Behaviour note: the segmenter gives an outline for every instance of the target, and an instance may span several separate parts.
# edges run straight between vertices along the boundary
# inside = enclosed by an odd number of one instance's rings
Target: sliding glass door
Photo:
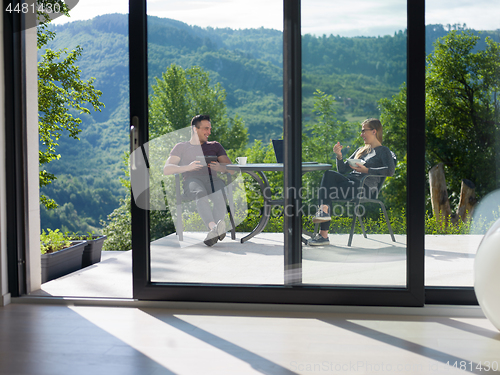
[[[303,284],[322,285],[407,288],[407,245],[406,216],[407,194],[406,155],[407,135],[406,128],[387,109],[399,87],[407,82],[407,8],[405,0],[395,1],[380,0],[363,6],[325,7],[322,0],[303,1],[301,12],[302,31],[303,143],[303,160],[308,163],[332,163],[330,170],[304,174],[303,181],[306,212],[305,224],[314,235],[303,250]],[[312,216],[323,212],[326,218]]]
[[[149,99],[148,144],[149,172],[150,262],[152,282],[163,283],[242,285],[283,285],[283,231],[268,232],[274,221],[265,226],[264,231],[255,236],[253,231],[268,208],[264,206],[261,184],[282,179],[282,172],[253,169],[229,169],[225,167],[245,158],[248,166],[265,162],[272,152],[269,148],[270,138],[282,138],[282,3],[268,9],[266,19],[260,18],[254,3],[243,1],[204,5],[198,1],[183,1],[181,7],[169,9],[168,2],[158,2],[147,8],[148,32],[148,90]],[[277,191],[269,191],[274,200]],[[266,23],[274,28],[262,28]]]
[[[380,17],[380,36],[364,35],[360,28],[349,35],[334,31],[343,29],[333,2],[304,2],[287,0],[280,4],[238,1],[225,2],[223,10],[212,3],[183,2],[181,8],[169,8],[167,3],[130,0],[130,71],[132,228],[134,299],[227,302],[386,305],[423,306],[423,181],[423,77],[425,44],[422,2],[402,2],[393,10],[399,23],[392,24]],[[338,141],[352,151],[363,142],[361,120],[382,115],[377,103],[388,100],[402,81],[408,83],[408,130],[385,127],[389,154],[396,145],[406,152],[392,161],[382,195],[374,197],[389,209],[387,221],[377,201],[363,219],[368,239],[355,231],[351,247],[346,244],[350,232],[330,234],[330,245],[310,246],[313,211],[305,208],[317,205],[322,174],[336,169],[333,145]],[[374,11],[371,7],[364,13],[346,10],[359,24]],[[369,49],[371,54],[356,57],[356,48]],[[359,211],[365,203],[343,202]],[[282,154],[273,146],[273,140],[282,142]],[[400,28],[386,36],[384,26]],[[334,219],[341,222],[351,223],[354,216]],[[393,182],[394,171],[407,174]],[[378,12],[388,8],[386,2],[380,1]],[[332,31],[328,38],[321,27]],[[373,56],[382,56],[377,64]],[[397,194],[397,205],[391,194]]]

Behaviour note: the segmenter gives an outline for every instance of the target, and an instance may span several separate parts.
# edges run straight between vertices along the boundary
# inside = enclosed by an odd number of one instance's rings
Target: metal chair
[[[183,233],[182,210],[182,203],[184,202],[193,201],[187,198],[185,194],[181,193],[181,189],[180,174],[175,174],[175,184],[176,206],[176,234],[178,235],[179,241],[183,241]],[[231,239],[234,240],[236,239],[235,231],[234,212],[235,212],[233,198],[231,182],[231,173],[226,173],[227,180],[226,181],[226,189],[222,189],[221,191],[223,195],[229,215],[231,226]],[[212,192],[214,192],[214,188],[211,173],[210,177],[212,188]],[[225,191],[227,189],[227,197]]]
[[[382,177],[379,181],[376,192],[376,198],[357,197],[353,199],[339,200],[335,200],[332,202],[354,202],[354,216],[352,222],[350,234],[347,246],[351,246],[354,233],[355,224],[357,219],[359,221],[360,225],[364,238],[368,238],[367,237],[362,218],[362,215],[358,215],[359,211],[358,207],[363,203],[375,203],[379,204],[384,214],[389,232],[391,236],[392,241],[396,243],[396,241],[389,219],[384,203],[377,198],[387,177]],[[357,188],[364,187],[366,179],[376,177],[381,177],[376,175],[365,175],[360,181],[360,183]],[[319,224],[315,224],[314,233],[318,233]]]

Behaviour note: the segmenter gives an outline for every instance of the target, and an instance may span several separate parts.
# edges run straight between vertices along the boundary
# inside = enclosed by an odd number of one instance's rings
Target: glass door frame
[[[416,306],[423,306],[425,302],[424,274],[425,157],[425,0],[407,0],[407,128],[408,148],[407,213],[407,288],[317,286],[296,284],[297,276],[290,278],[287,270],[294,272],[300,268],[302,255],[300,243],[301,217],[285,219],[285,253],[284,262],[285,284],[268,286],[206,284],[154,283],[150,282],[149,213],[137,207],[132,193],[132,224],[133,298],[141,300],[194,301],[203,302],[278,303],[331,305]],[[283,63],[284,100],[285,190],[299,191],[301,185],[300,172],[300,153],[292,153],[288,150],[301,148],[301,44],[300,23],[301,14],[300,0],[284,0]],[[131,130],[131,148],[139,147],[148,141],[148,126],[147,18],[146,0],[129,0],[130,112]],[[301,203],[299,198],[289,197],[288,203],[298,210]]]
[[[26,45],[25,30],[26,14],[11,12],[3,12],[3,49],[4,81],[5,130],[5,160],[12,161],[5,164],[5,185],[7,199],[5,208],[6,214],[6,238],[8,291],[12,297],[18,297],[26,293],[30,282],[27,270],[29,222],[27,175],[28,165],[27,160],[26,73]]]

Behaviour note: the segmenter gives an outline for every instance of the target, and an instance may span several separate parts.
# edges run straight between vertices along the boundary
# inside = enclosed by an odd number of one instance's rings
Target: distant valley
[[[48,228],[84,232],[100,229],[99,221],[104,220],[117,206],[125,191],[120,182],[124,166],[123,159],[129,143],[129,121],[128,16],[118,14],[109,14],[86,21],[78,21],[50,28],[58,34],[48,47],[54,49],[83,47],[83,54],[78,63],[84,79],[95,77],[94,86],[103,92],[101,100],[106,106],[102,112],[82,116],[83,123],[79,142],[64,136],[59,140],[61,159],[48,164],[47,169],[58,176],[58,181],[43,189],[45,194],[56,200],[60,207],[53,211],[41,210],[42,228]],[[220,82],[227,94],[226,105],[231,116],[237,114],[244,120],[249,132],[249,141],[260,140],[266,142],[282,134],[282,32],[263,28],[243,30],[200,28],[174,20],[148,17],[148,66],[150,87],[173,62],[185,68],[197,65],[209,72],[212,83]],[[303,121],[311,121],[313,93],[318,89],[337,98],[337,115],[346,120],[355,120],[378,115],[377,100],[394,95],[406,78],[406,32],[398,29],[393,35],[375,37],[303,36]],[[432,42],[448,33],[442,25],[428,25],[427,30],[427,52],[432,51]],[[499,42],[500,31],[487,33]]]

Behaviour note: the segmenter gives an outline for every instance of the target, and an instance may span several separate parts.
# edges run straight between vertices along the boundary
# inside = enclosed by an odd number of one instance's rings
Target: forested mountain
[[[103,93],[100,99],[106,106],[103,111],[82,116],[80,142],[64,136],[59,140],[61,159],[50,163],[46,169],[60,178],[43,190],[46,195],[56,200],[60,207],[51,211],[42,210],[42,228],[59,228],[77,231],[86,231],[100,228],[99,222],[118,205],[118,199],[125,194],[118,179],[123,175],[123,157],[128,147],[129,128],[128,97],[129,78],[128,59],[128,15],[109,14],[86,21],[78,21],[50,28],[58,35],[47,47],[53,49],[83,47],[83,53],[78,63],[84,80],[95,76],[94,86]],[[266,142],[282,134],[282,32],[263,28],[242,30],[203,28],[188,25],[174,20],[148,17],[148,31],[149,83],[151,87],[171,63],[186,68],[197,65],[208,71],[213,84],[220,82],[227,94],[226,104],[230,115],[239,114],[248,129],[250,142],[261,140]],[[406,78],[406,31],[396,31],[394,35],[378,37],[303,36],[303,71],[304,121],[310,121],[313,93],[318,89],[334,96],[338,102],[337,113],[341,119],[354,120],[378,115],[377,100],[394,95]],[[431,51],[433,40],[448,33],[442,25],[429,25],[427,29],[427,52]],[[498,40],[500,32],[491,34]]]

